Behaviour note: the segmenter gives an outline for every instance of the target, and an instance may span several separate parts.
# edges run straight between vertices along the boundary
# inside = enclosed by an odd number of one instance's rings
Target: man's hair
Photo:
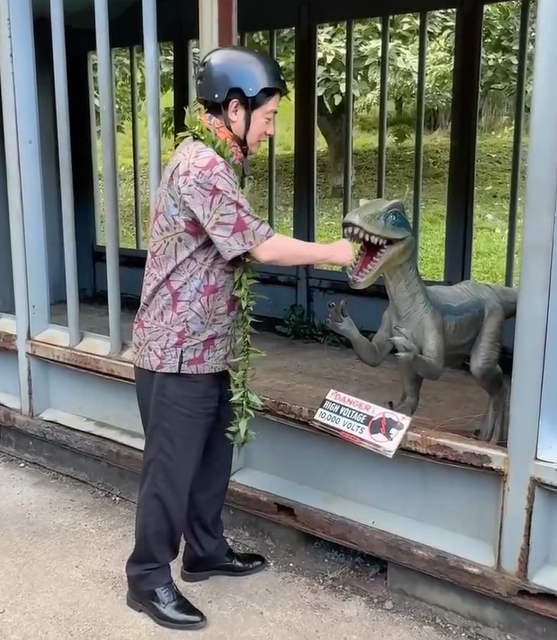
[[[256,96],[250,99],[246,97],[244,93],[238,89],[231,89],[224,100],[220,103],[204,101],[203,106],[208,113],[218,118],[223,112],[227,112],[229,106],[232,100],[237,99],[245,109],[251,108],[252,112],[264,106],[275,95],[280,93],[278,89],[272,88],[265,88],[259,92]]]

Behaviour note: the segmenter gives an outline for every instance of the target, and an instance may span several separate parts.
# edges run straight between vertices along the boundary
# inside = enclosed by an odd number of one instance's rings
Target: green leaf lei
[[[238,300],[239,312],[235,328],[237,333],[235,357],[233,359],[233,369],[230,373],[231,377],[231,400],[234,410],[233,418],[226,435],[239,449],[255,438],[255,434],[249,427],[250,420],[263,406],[261,399],[249,389],[249,376],[251,368],[251,357],[265,355],[251,344],[251,335],[254,331],[252,313],[256,300],[259,296],[252,291],[252,285],[257,282],[256,273],[248,259],[243,258],[235,268],[233,294]],[[233,167],[239,178],[243,167],[233,162],[231,152],[227,142],[218,138],[213,130],[206,128],[199,118],[201,112],[197,103],[192,109],[186,109],[185,131],[177,135],[177,142],[189,136],[194,137],[211,147]]]

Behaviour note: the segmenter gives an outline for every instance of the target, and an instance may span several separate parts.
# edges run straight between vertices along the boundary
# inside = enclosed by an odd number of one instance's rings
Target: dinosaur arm
[[[358,331],[354,334],[348,336],[352,344],[354,351],[360,360],[369,366],[376,367],[380,365],[385,359],[392,349],[392,344],[390,341],[390,322],[386,312],[382,319],[381,325],[371,341],[366,338]]]
[[[391,341],[395,346],[397,350],[397,358],[404,361],[411,362],[413,368],[417,375],[425,379],[431,380],[435,380],[439,379],[443,371],[445,358],[444,341],[444,335],[437,323],[432,323],[432,326],[426,328],[423,335],[424,345],[420,348],[402,330],[395,327],[394,335]]]
[[[329,304],[328,316],[326,322],[327,327],[349,340],[358,358],[369,366],[376,367],[380,365],[392,349],[392,343],[390,342],[391,332],[391,323],[387,310],[383,315],[380,327],[371,342],[361,334],[356,325],[350,316],[344,312],[344,302],[342,302],[338,308],[333,302]]]

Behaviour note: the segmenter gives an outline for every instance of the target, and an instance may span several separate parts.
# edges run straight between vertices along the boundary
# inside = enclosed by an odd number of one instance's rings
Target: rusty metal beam
[[[0,330],[0,350],[10,351],[13,352],[17,352],[16,335],[6,332]]]
[[[231,481],[227,502],[232,506],[274,521],[318,536],[324,539],[350,547],[453,583],[485,594],[506,597],[516,596],[521,589],[521,584],[512,577],[503,575],[496,570],[477,564],[438,550],[318,509]]]
[[[413,426],[407,435],[402,450],[441,461],[460,464],[505,474],[507,469],[507,453],[498,447],[449,433],[441,433],[419,426]],[[123,380],[134,381],[133,363],[121,355],[117,358],[108,357],[66,347],[49,344],[35,340],[28,340],[28,353],[39,358]],[[287,422],[290,426],[310,430],[317,434],[324,432],[313,423],[314,411],[309,408],[263,396],[264,407],[263,416],[277,418]]]

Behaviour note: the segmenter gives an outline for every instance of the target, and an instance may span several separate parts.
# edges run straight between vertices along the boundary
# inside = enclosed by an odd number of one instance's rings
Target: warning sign
[[[351,396],[331,389],[321,404],[314,417],[314,426],[390,458],[396,453],[411,423],[410,417]]]

